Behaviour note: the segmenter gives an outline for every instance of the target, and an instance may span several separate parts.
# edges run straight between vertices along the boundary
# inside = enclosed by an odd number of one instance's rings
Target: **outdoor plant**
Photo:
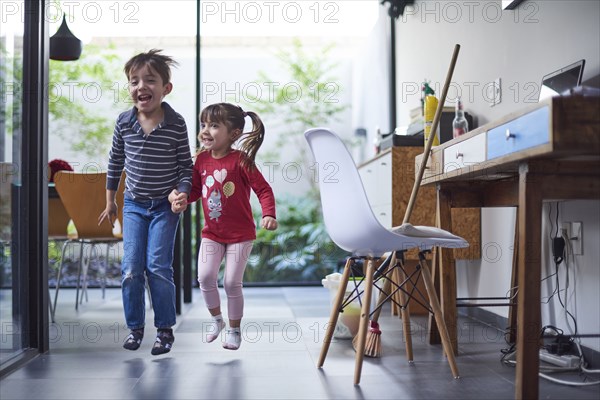
[[[275,231],[258,230],[252,254],[247,266],[245,278],[247,282],[294,282],[315,283],[336,269],[339,261],[344,259],[348,254],[333,243],[326,232],[320,213],[320,203],[311,197],[283,196],[277,199],[279,228]],[[260,218],[260,213],[256,213],[256,218]]]
[[[302,133],[313,126],[326,126],[339,119],[339,114],[349,107],[339,101],[340,86],[334,72],[336,65],[330,55],[335,45],[330,44],[317,51],[308,52],[299,39],[294,39],[291,48],[278,51],[276,55],[282,67],[289,74],[288,85],[273,85],[273,95],[268,98],[249,98],[246,105],[263,117],[275,122],[270,127],[270,131],[275,133],[277,151],[266,152],[262,158],[277,162],[286,149],[292,149],[293,157],[284,161],[298,163],[306,171],[311,171],[312,160]],[[275,232],[258,230],[252,257],[249,261],[245,277],[248,282],[318,282],[337,267],[338,261],[348,255],[333,243],[326,232],[321,214],[317,180],[308,172],[304,176],[309,185],[306,197],[276,196],[279,227]],[[275,82],[266,73],[261,71],[258,80],[264,82]]]
[[[114,52],[114,44],[102,48],[92,44],[86,44],[80,59],[72,62],[50,60],[48,100],[49,114],[49,132],[50,136],[63,141],[73,152],[85,154],[90,160],[106,160],[114,126],[114,120],[106,115],[116,115],[116,107],[123,108],[122,100],[127,99],[124,85],[119,84],[122,80],[118,57]]]
[[[338,64],[332,60],[331,52],[336,45],[330,43],[317,51],[308,52],[300,39],[296,38],[292,42],[291,48],[277,51],[275,55],[281,66],[289,76],[285,81],[275,85],[276,80],[268,76],[266,72],[259,71],[257,80],[272,88],[272,96],[254,98],[249,94],[246,102],[248,107],[270,121],[269,128],[271,132],[276,132],[276,151],[266,152],[263,158],[278,162],[281,154],[290,149],[295,154],[291,160],[286,158],[286,162],[296,162],[303,166],[304,171],[309,171],[312,163],[303,135],[307,129],[317,126],[326,126],[340,119],[339,114],[349,107],[339,99],[342,88],[333,72]],[[317,182],[306,172],[303,176],[311,188],[308,194],[316,198],[318,197]]]

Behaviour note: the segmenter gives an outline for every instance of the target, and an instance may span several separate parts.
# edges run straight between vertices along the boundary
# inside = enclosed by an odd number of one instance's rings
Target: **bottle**
[[[455,116],[452,123],[453,127],[453,139],[469,131],[468,122],[464,116],[463,105],[461,100],[458,96],[457,99],[455,109]]]
[[[382,135],[379,127],[376,127],[376,137],[375,137],[373,142],[374,144],[374,149],[375,155],[378,155],[380,153],[381,149]]]
[[[431,132],[433,120],[435,116],[436,111],[438,104],[438,100],[435,96],[431,95],[427,95],[425,98],[424,113],[424,135],[425,145],[426,145]],[[439,137],[439,124],[437,131],[433,133],[434,137],[432,144],[432,146],[436,146],[440,144]]]

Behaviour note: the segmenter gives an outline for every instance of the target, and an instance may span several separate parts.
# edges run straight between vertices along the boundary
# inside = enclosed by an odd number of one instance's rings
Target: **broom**
[[[391,283],[390,279],[386,277],[383,288],[380,292],[376,306],[377,308],[372,317],[369,323],[369,327],[365,343],[364,354],[365,356],[370,357],[377,358],[381,356],[381,331],[378,322],[382,307],[382,304],[386,301],[387,295],[390,289]],[[395,262],[395,251],[384,262],[379,269],[383,274],[389,267],[389,265],[393,265]],[[353,346],[356,352],[358,339],[358,335],[353,338]]]
[[[442,113],[443,108],[458,56],[460,49],[460,45],[456,43],[452,56],[441,95],[432,124],[431,133],[425,145],[422,161],[414,183],[403,221],[403,224],[408,223],[414,207],[433,142]],[[370,322],[365,345],[364,355],[370,357],[381,357],[381,331],[379,327],[378,320],[381,310],[381,306],[374,314]],[[377,306],[379,307],[386,299],[386,294],[389,290],[390,284],[390,279],[386,278],[383,291],[379,295]],[[358,336],[353,339],[353,346],[356,351],[356,344]],[[391,265],[395,263],[395,252],[393,252],[390,258],[394,261]],[[382,269],[387,270],[387,266]],[[405,317],[402,321],[406,321]]]

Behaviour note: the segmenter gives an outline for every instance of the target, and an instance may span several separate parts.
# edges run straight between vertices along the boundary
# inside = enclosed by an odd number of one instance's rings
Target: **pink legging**
[[[231,320],[240,320],[243,316],[244,299],[242,289],[244,271],[253,246],[253,241],[229,244],[218,243],[209,239],[202,239],[199,252],[198,261],[198,279],[204,300],[208,309],[212,309],[220,307],[220,297],[217,284],[218,274],[221,263],[225,256],[224,286],[228,301],[227,307],[228,311],[228,318]]]

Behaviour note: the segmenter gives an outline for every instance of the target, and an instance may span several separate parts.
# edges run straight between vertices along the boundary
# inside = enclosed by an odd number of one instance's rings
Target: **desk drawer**
[[[444,149],[444,154],[443,158],[444,166],[444,173],[463,168],[485,161],[486,147],[486,140],[485,135],[480,134]]]
[[[384,204],[391,204],[392,194],[392,177],[392,158],[391,151],[363,165],[359,169],[359,173],[369,202],[372,207]]]
[[[522,150],[544,144],[549,142],[550,121],[549,116],[549,107],[543,107],[528,114],[492,129],[487,132],[487,158],[488,160],[513,153]]]

